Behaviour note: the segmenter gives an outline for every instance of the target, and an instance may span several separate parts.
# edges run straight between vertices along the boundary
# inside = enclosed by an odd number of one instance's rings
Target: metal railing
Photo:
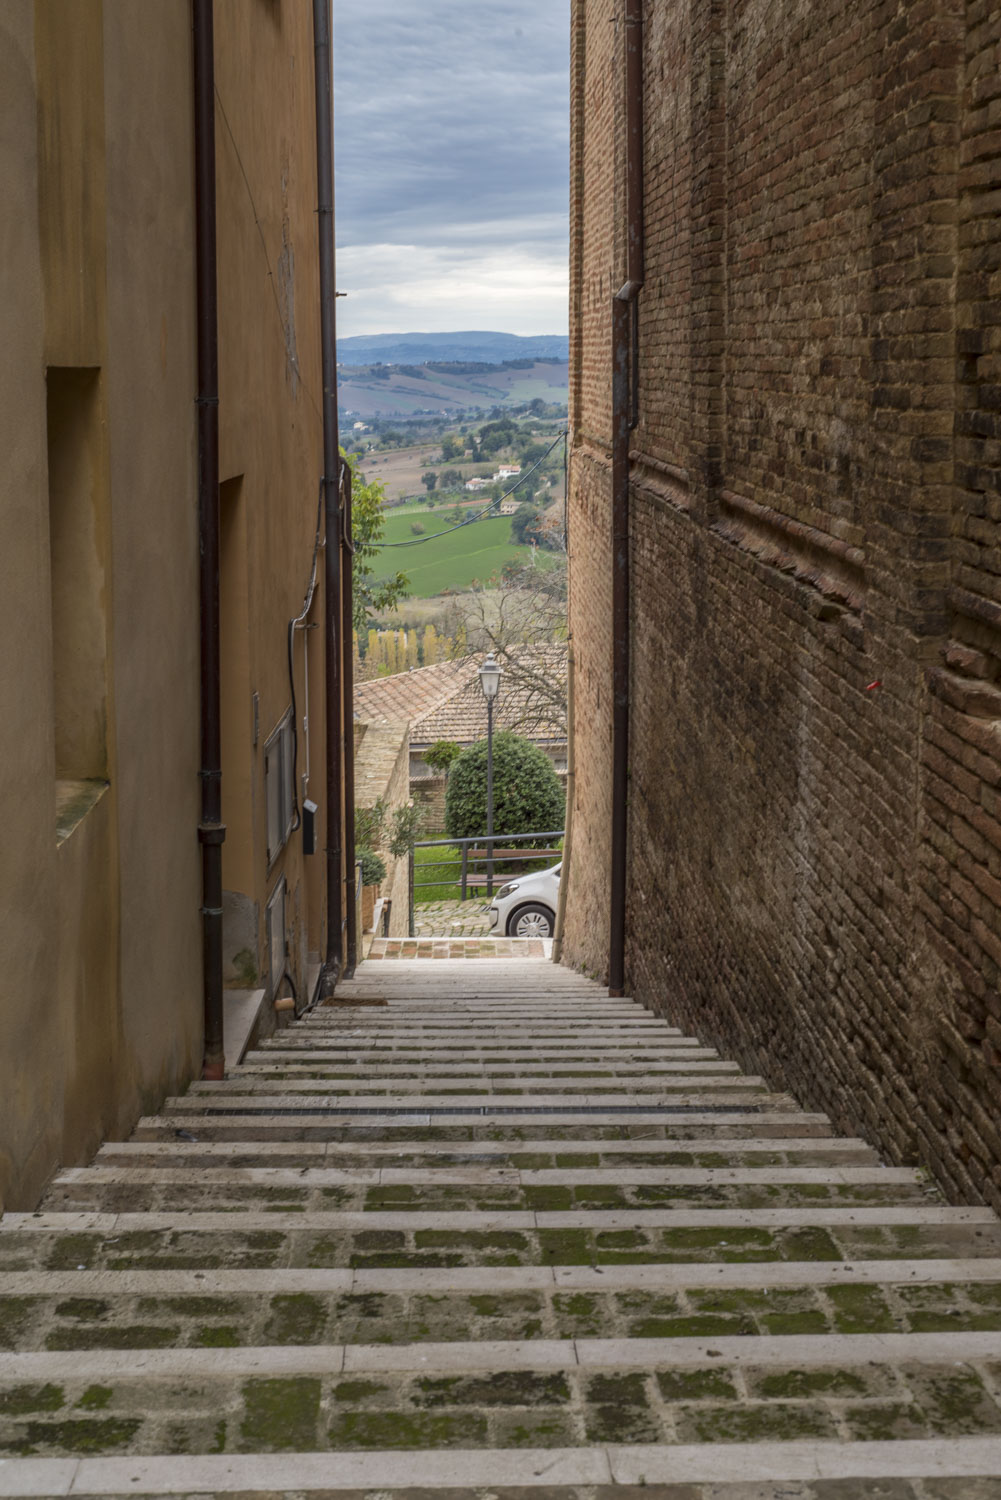
[[[445,886],[458,886],[458,900],[470,899],[472,887],[484,887],[487,896],[492,898],[495,880],[499,876],[502,881],[517,873],[531,873],[531,864],[542,870],[562,855],[556,844],[563,839],[563,829],[515,835],[495,834],[490,841],[484,837],[419,841],[411,847],[409,858],[409,934],[414,937],[414,909],[421,889]],[[416,879],[415,849],[448,849],[454,852],[449,859],[420,861],[421,876],[436,870],[446,872],[420,879]],[[512,849],[509,845],[538,843],[545,841],[545,848]],[[460,854],[458,871],[454,851]]]

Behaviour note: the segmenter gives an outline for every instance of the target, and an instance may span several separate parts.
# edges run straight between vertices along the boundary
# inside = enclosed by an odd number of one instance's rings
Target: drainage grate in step
[[[321,1117],[331,1115],[364,1117],[379,1116],[421,1117],[523,1115],[555,1116],[576,1115],[638,1115],[743,1114],[752,1115],[760,1113],[760,1106],[719,1104],[693,1107],[684,1105],[536,1106],[531,1105],[411,1108],[401,1106],[359,1107],[324,1106],[320,1107],[271,1107],[250,1105],[240,1108],[209,1105],[198,1111],[201,1116],[216,1116]]]

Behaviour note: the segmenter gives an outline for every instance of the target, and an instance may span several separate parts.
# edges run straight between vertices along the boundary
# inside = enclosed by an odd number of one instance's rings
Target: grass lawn
[[[411,594],[417,597],[430,597],[448,589],[464,590],[477,582],[485,583],[510,560],[529,561],[532,549],[510,543],[511,517],[488,517],[413,547],[381,550],[373,562],[378,573],[403,570],[410,580]],[[415,541],[411,528],[414,517],[390,513],[386,515],[384,542]],[[427,535],[444,531],[453,524],[446,510],[421,516]]]
[[[414,905],[445,900],[458,900],[461,895],[461,853],[459,849],[446,847],[422,848],[418,847],[414,849],[415,863]],[[498,862],[495,875],[495,890],[513,878],[551,867],[555,861],[551,855],[544,858],[504,863]],[[486,894],[484,887],[474,887],[466,900],[485,902]],[[470,862],[470,873],[484,874],[486,864],[482,861]]]
[[[461,855],[458,849],[444,847],[434,848],[415,848],[415,885],[414,896],[415,904],[460,898]],[[435,883],[422,884],[426,881]]]

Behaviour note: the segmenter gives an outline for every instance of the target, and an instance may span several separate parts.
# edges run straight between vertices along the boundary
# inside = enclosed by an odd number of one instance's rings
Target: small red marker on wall
[[[866,686],[866,692],[871,692],[883,686],[881,680],[875,680]]]

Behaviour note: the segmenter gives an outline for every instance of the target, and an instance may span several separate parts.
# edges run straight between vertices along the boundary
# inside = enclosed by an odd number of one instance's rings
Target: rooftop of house
[[[359,684],[355,691],[356,714],[368,723],[409,721],[411,745],[415,751],[441,740],[450,740],[465,746],[484,738],[486,730],[486,708],[478,676],[480,657],[471,656]],[[546,704],[546,695],[533,686],[565,677],[567,656],[560,646],[526,649],[518,681],[509,674],[501,682],[494,715],[495,728],[511,728],[537,742],[561,744],[566,740],[566,720]]]

